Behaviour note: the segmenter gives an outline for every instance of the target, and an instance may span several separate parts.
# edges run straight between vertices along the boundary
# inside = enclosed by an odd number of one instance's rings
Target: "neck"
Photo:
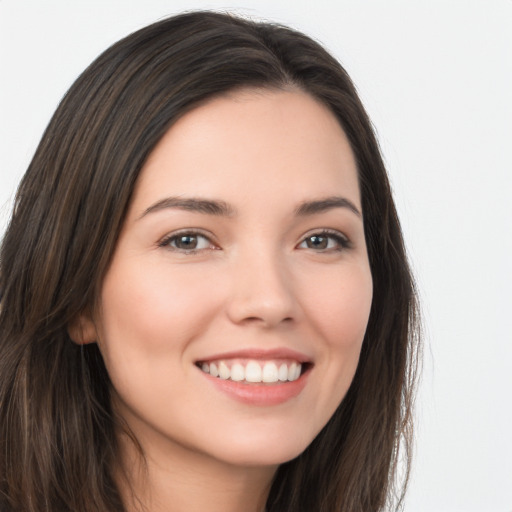
[[[187,447],[174,446],[171,452],[159,449],[148,450],[143,445],[144,457],[139,452],[132,441],[125,436],[121,436],[121,451],[124,468],[118,472],[118,482],[127,512],[203,512],[207,510],[211,512],[263,512],[273,477],[278,467],[274,466],[254,467],[230,464],[208,457],[203,454],[191,452]]]

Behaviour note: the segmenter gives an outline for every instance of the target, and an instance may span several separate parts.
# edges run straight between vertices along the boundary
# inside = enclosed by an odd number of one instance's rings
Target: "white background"
[[[423,303],[426,343],[424,374],[418,405],[417,453],[412,483],[406,504],[406,512],[512,512],[512,323],[512,0],[384,0],[267,0],[242,2],[150,0],[0,0],[0,235],[4,232],[14,191],[57,104],[74,79],[103,49],[128,33],[162,17],[185,9],[202,8],[224,9],[286,23],[318,39],[339,58],[354,79],[376,127],[388,167]]]

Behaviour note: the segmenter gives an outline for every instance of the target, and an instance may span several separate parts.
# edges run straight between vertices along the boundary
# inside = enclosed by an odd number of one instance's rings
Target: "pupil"
[[[187,249],[192,249],[196,247],[197,245],[197,237],[189,235],[185,235],[178,238],[177,242],[177,246],[180,248]]]
[[[315,236],[313,236],[309,238],[309,246],[310,248],[323,249],[327,248],[327,237]]]

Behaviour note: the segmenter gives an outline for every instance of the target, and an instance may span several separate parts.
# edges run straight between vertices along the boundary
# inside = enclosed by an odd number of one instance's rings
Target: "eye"
[[[203,250],[216,248],[215,246],[207,236],[193,231],[187,231],[185,232],[175,233],[163,239],[159,244],[159,246],[172,250],[187,253],[192,253]]]
[[[329,252],[340,251],[350,247],[350,242],[345,236],[338,232],[324,231],[309,235],[297,246],[302,249],[311,249],[318,252]]]

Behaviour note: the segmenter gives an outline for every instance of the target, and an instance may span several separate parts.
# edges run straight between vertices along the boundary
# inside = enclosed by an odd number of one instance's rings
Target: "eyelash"
[[[193,249],[185,249],[171,246],[171,243],[176,241],[180,238],[189,237],[198,239],[202,238],[208,241],[209,248],[215,247],[209,236],[200,231],[191,229],[187,229],[170,235],[161,240],[158,244],[159,247],[166,248],[170,250],[178,252],[189,255],[193,255],[207,248]]]
[[[200,231],[188,229],[170,235],[161,240],[157,246],[188,255],[192,255],[207,249],[218,249],[211,240],[209,236]],[[346,236],[337,231],[325,229],[318,232],[314,232],[304,237],[297,247],[299,247],[313,237],[334,240],[336,247],[328,247],[315,252],[325,253],[338,252],[351,248],[351,243]],[[171,244],[179,239],[185,237],[195,238],[197,239],[202,238],[208,241],[209,247],[189,249],[174,247]],[[312,249],[310,246],[304,249]]]
[[[299,246],[306,242],[309,238],[310,239],[314,237],[321,238],[325,238],[334,240],[337,246],[334,248],[329,248],[323,249],[316,252],[340,252],[347,249],[351,249],[351,243],[347,237],[339,232],[334,230],[325,229],[321,231],[309,234],[300,242]]]

